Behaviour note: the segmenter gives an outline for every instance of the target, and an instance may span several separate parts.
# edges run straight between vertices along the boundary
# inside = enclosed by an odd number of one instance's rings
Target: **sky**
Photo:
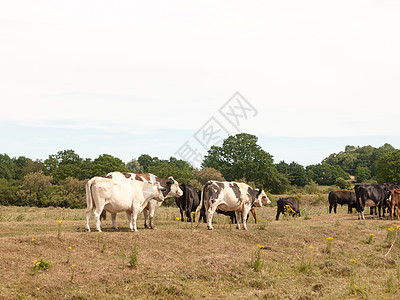
[[[24,156],[42,160],[61,150],[72,149],[82,157],[93,159],[104,153],[111,154],[127,162],[145,153],[165,159],[171,156],[188,160],[197,167],[211,145],[218,145],[229,135],[245,132],[258,136],[258,144],[276,160],[295,161],[303,165],[318,163],[330,154],[342,151],[346,145],[379,147],[387,142],[400,149],[400,120],[395,113],[400,94],[400,2],[391,0],[373,1],[340,0],[218,1],[122,1],[89,0],[85,1],[40,1],[14,0],[0,2],[0,151],[13,157]]]

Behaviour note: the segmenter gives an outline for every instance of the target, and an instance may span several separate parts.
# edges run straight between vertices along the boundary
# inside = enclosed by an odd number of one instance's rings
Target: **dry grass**
[[[128,232],[128,224],[123,213],[118,216],[119,232],[111,231],[111,219],[103,223],[104,233],[84,233],[84,210],[43,208],[0,207],[0,299],[211,299],[215,298],[266,299],[382,299],[397,299],[400,291],[400,246],[396,244],[388,256],[384,257],[390,246],[386,240],[388,229],[394,222],[387,220],[374,220],[358,221],[356,214],[346,215],[347,207],[338,208],[338,215],[326,215],[327,205],[318,204],[313,197],[307,195],[302,202],[302,208],[307,210],[307,217],[285,218],[275,221],[276,207],[260,208],[257,213],[264,226],[255,225],[250,217],[249,231],[238,231],[228,223],[228,217],[222,216],[216,217],[215,231],[208,231],[205,224],[200,224],[199,228],[175,220],[179,213],[177,208],[162,207],[158,209],[156,219],[157,230],[144,230],[141,218],[138,233]],[[254,271],[249,262],[258,244],[264,246],[261,255],[264,265],[261,271]],[[33,261],[41,258],[52,261],[52,266],[46,271],[32,272]],[[129,265],[129,256],[135,246],[137,250],[138,266],[133,268]],[[63,220],[61,239],[57,238],[57,220]],[[328,251],[326,237],[333,237],[332,252]],[[371,233],[375,234],[372,243],[367,243]],[[355,259],[353,275],[350,259]],[[71,283],[71,274],[74,267],[74,277]],[[69,246],[70,260],[67,264]],[[317,203],[313,206],[307,203]]]

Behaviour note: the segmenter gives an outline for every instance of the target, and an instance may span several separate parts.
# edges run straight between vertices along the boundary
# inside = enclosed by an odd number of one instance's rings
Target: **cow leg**
[[[143,210],[144,220],[144,227],[146,228],[150,228],[147,223],[147,221],[149,213],[149,210],[146,206]]]
[[[131,214],[131,219],[130,230],[136,232],[138,231],[137,226],[137,219],[138,213],[137,211],[133,211]]]
[[[97,208],[95,209],[94,213],[94,217],[96,229],[98,232],[102,232],[101,227],[100,218],[101,212],[102,214],[103,206],[101,209]]]
[[[241,216],[240,212],[236,211],[235,210],[236,224],[236,228],[239,229],[240,229]]]
[[[278,207],[276,217],[277,222],[279,219],[280,213],[281,215],[281,211]]]
[[[243,227],[244,230],[247,230],[247,218],[249,214],[249,211],[245,209],[244,209],[241,215],[242,219]]]
[[[128,212],[127,210],[126,214],[129,226],[130,231],[134,231],[134,229],[132,221],[132,214],[133,216],[132,212]]]
[[[118,214],[114,213],[111,213],[112,221],[112,227],[114,230],[118,230],[116,223],[116,215]]]
[[[251,210],[250,210],[254,218],[255,222],[256,225],[257,223],[257,217],[256,212],[254,207],[252,207]]]
[[[212,225],[212,221],[213,215],[216,209],[216,207],[210,206],[207,211],[206,213],[207,225],[207,226],[209,230],[213,230],[214,229]]]
[[[149,228],[152,229],[156,229],[156,228],[154,224],[154,218],[155,210],[157,205],[153,203],[150,207],[149,212]]]
[[[334,212],[336,215],[337,211],[337,204],[335,204],[334,207]]]
[[[87,208],[86,213],[86,231],[88,232],[92,231],[90,229],[90,220],[92,212],[92,209],[88,210]]]

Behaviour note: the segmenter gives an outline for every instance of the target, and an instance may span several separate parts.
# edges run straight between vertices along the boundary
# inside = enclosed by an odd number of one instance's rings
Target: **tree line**
[[[152,173],[160,177],[166,178],[171,175],[179,182],[186,182],[198,189],[208,180],[214,180],[243,181],[254,187],[260,187],[274,194],[280,194],[294,190],[299,191],[304,190],[309,191],[308,187],[318,185],[337,187],[342,189],[350,188],[352,175],[358,183],[386,182],[393,184],[400,184],[400,151],[388,144],[375,148],[371,146],[356,147],[352,146],[346,146],[344,151],[332,154],[320,163],[312,165],[303,166],[295,162],[287,163],[283,161],[275,163],[272,155],[265,151],[258,143],[258,138],[254,135],[243,133],[226,138],[221,146],[212,146],[204,158],[201,168],[195,168],[187,162],[173,157],[166,159],[161,159],[144,154],[126,163],[118,158],[105,153],[94,159],[82,158],[73,150],[64,150],[51,155],[46,160],[35,160],[25,157],[12,158],[5,154],[0,154],[0,205],[60,206],[64,207],[79,208],[85,207],[85,183],[87,179],[96,176],[105,176],[108,172],[113,171],[140,173]]]

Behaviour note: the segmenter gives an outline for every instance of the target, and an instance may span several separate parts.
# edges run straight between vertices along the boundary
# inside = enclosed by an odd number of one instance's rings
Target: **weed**
[[[58,225],[57,230],[57,237],[60,241],[61,239],[61,230],[62,222],[64,221],[60,220],[57,220]]]
[[[388,272],[388,276],[386,280],[386,287],[385,291],[388,293],[392,293],[393,292],[394,284],[393,280],[393,276],[392,274]]]
[[[72,247],[68,247],[67,250],[67,258],[66,263],[69,264],[71,259],[71,255]]]
[[[20,214],[16,217],[16,221],[19,222],[23,221],[25,218],[25,216],[21,214]]]
[[[338,220],[337,218],[335,224],[337,228],[338,226],[339,228],[340,224],[339,218]]]
[[[250,264],[250,267],[255,271],[259,271],[263,268],[264,264],[263,258],[262,258],[261,254],[261,250],[265,248],[263,247],[265,246],[257,244],[256,248],[255,249],[252,253]]]
[[[131,268],[136,268],[138,263],[138,251],[136,247],[137,246],[134,246],[131,251],[130,255],[129,256],[129,264]]]
[[[370,233],[368,238],[366,242],[368,244],[372,244],[373,242],[373,238],[374,234]]]
[[[310,245],[309,248],[308,252],[305,258],[304,258],[300,261],[298,269],[300,273],[310,273],[312,270],[313,259],[313,255],[314,247]]]
[[[42,258],[38,261],[36,260],[33,262],[34,264],[33,268],[32,268],[35,274],[36,273],[40,271],[40,270],[44,271],[50,268],[52,264],[51,260],[47,261]]]
[[[75,269],[76,265],[74,264],[72,265],[71,266],[71,275],[70,282],[72,283],[74,279],[75,275]]]
[[[266,225],[268,222],[268,220],[264,220],[264,222],[261,220],[258,225],[257,228],[260,230],[264,230],[266,229]]]
[[[355,283],[355,275],[354,270],[356,262],[356,260],[354,259],[350,259],[350,265],[351,263],[350,272],[350,283],[349,281],[351,292],[355,294],[353,295],[357,295],[357,285]]]
[[[105,239],[103,235],[103,243],[101,251],[101,253],[104,253],[106,251],[107,245],[106,239]]]
[[[327,245],[326,252],[330,255],[332,253],[333,239],[335,238],[329,237],[327,239],[326,237]]]

